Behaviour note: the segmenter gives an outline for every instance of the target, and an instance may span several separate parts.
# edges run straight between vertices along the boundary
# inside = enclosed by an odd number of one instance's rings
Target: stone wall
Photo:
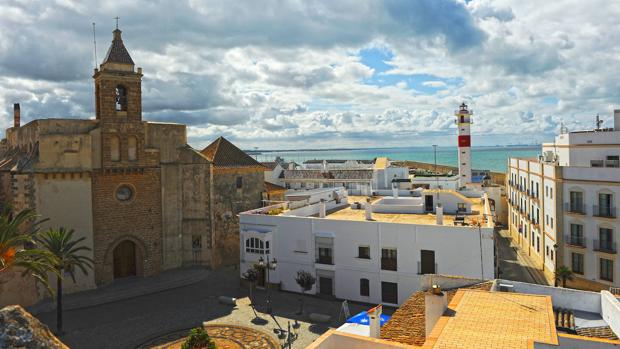
[[[216,268],[222,266],[239,264],[239,224],[238,213],[262,206],[262,194],[265,190],[264,177],[264,168],[255,168],[215,168],[213,172],[212,202],[214,231],[213,238],[213,259],[212,266]],[[236,185],[238,177],[242,177],[242,188],[238,189]]]
[[[39,295],[36,286],[35,279],[27,275],[22,277],[21,272],[23,270],[16,268],[10,268],[0,273],[0,308],[12,304],[18,304],[24,306],[29,306],[35,304],[39,299]]]
[[[162,230],[162,210],[160,172],[159,168],[128,170],[105,170],[94,173],[92,179],[94,247],[95,273],[95,280],[98,286],[113,281],[113,250],[122,241],[129,240],[135,243],[137,266],[136,271],[138,276],[149,276],[159,273],[162,263],[162,248],[161,244]],[[118,201],[115,194],[118,187],[124,184],[130,186],[133,191],[133,198],[126,202]]]

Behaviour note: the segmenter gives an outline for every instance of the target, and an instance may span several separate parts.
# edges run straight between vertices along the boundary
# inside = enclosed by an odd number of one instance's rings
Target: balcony
[[[570,246],[576,247],[580,247],[585,248],[586,246],[585,240],[583,236],[582,236],[565,235],[565,243]]]
[[[594,245],[593,250],[606,253],[610,253],[614,254],[617,253],[616,244],[615,242],[606,240],[592,240],[594,241]]]
[[[381,258],[381,270],[397,271],[397,259],[393,258]]]
[[[616,216],[616,212],[615,207],[607,206],[600,206],[594,205],[593,208],[593,215],[599,217],[615,218]]]
[[[584,204],[582,203],[577,203],[573,202],[571,203],[564,203],[564,210],[569,213],[579,214],[583,215],[586,214],[586,209]]]
[[[316,259],[316,263],[318,264],[333,265],[333,258],[330,256],[320,256]]]

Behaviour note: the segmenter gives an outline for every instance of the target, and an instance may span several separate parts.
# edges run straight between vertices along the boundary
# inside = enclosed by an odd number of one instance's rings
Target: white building
[[[542,155],[537,159],[510,159],[508,180],[509,222],[513,238],[527,253],[536,258],[545,271],[549,282],[553,282],[553,274],[556,266],[568,266],[577,277],[571,284],[576,287],[598,290],[620,285],[620,267],[617,256],[617,243],[620,226],[616,210],[620,196],[620,110],[614,114],[615,128],[601,129],[563,133],[557,136],[554,143],[543,144]]]
[[[292,195],[286,195],[289,202],[240,213],[241,273],[255,266],[261,257],[277,259],[277,268],[269,273],[269,283],[276,284],[283,290],[301,292],[294,279],[298,270],[305,270],[316,276],[317,281],[310,293],[322,294],[355,301],[398,305],[419,288],[422,275],[438,273],[488,279],[494,278],[493,214],[486,195],[472,199],[454,191],[420,190],[414,197],[383,197],[371,203],[355,203],[366,198],[347,197],[343,188],[311,191],[309,197],[301,198],[308,204],[301,207]],[[260,274],[258,284],[264,286],[267,282],[264,269],[259,268]]]

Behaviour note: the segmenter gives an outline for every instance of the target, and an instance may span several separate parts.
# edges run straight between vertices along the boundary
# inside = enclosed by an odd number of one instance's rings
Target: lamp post
[[[277,266],[277,261],[274,257],[271,261],[268,254],[266,262],[261,255],[258,262],[259,266],[264,268],[266,269],[267,277],[267,281],[266,285],[267,289],[267,312],[268,314],[272,314],[271,300],[270,294],[269,280],[269,271],[271,270],[275,270]]]

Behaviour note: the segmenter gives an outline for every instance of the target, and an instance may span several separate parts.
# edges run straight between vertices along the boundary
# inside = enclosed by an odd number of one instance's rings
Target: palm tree
[[[65,272],[69,274],[75,283],[75,271],[78,267],[85,275],[89,274],[87,269],[92,269],[93,265],[93,260],[81,253],[92,250],[86,246],[78,246],[86,238],[83,237],[73,240],[74,229],[58,228],[60,229],[51,229],[37,236],[37,242],[54,256],[54,269],[57,275],[56,302],[57,300],[57,333],[61,335],[62,331],[62,277]]]
[[[561,266],[556,269],[555,273],[555,277],[556,283],[556,285],[558,281],[562,281],[562,287],[566,288],[566,284],[567,280],[572,280],[573,278],[573,272],[568,267],[564,266]]]
[[[0,272],[6,271],[12,267],[20,267],[24,270],[22,275],[29,274],[44,285],[47,290],[51,292],[47,276],[52,264],[52,257],[47,251],[34,248],[34,238],[38,231],[38,226],[46,220],[35,221],[38,216],[34,209],[24,209],[14,215],[10,207],[7,205],[0,207]]]

